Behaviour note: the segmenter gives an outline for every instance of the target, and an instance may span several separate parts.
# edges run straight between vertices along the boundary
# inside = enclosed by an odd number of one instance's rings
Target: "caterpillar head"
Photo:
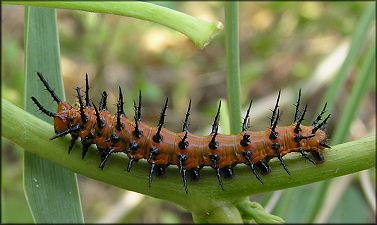
[[[69,123],[70,125],[69,116],[71,115],[69,115],[71,107],[68,103],[64,102],[59,102],[58,107],[57,113],[55,114],[54,121],[55,133],[60,133],[69,129]]]
[[[314,136],[308,140],[309,147],[310,146],[316,146],[310,150],[316,162],[319,164],[324,162],[324,157],[322,153],[325,148],[330,148],[330,147],[327,143],[327,138],[326,133],[322,130],[318,130],[313,134]],[[311,134],[312,132],[309,128],[310,133],[308,131],[308,135]],[[312,127],[307,127],[310,128]]]

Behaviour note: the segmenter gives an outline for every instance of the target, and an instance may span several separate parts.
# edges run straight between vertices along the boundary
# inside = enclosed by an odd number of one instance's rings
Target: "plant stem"
[[[125,172],[127,161],[124,154],[111,155],[103,171],[97,167],[100,161],[96,149],[91,147],[85,159],[81,161],[81,146],[77,143],[71,153],[67,153],[70,138],[66,137],[52,141],[48,139],[55,134],[53,126],[24,111],[6,100],[2,99],[2,135],[25,149],[72,171],[97,180],[126,189],[177,203],[193,212],[200,214],[215,207],[219,207],[227,202],[238,202],[241,198],[254,194],[272,191],[307,184],[352,173],[374,167],[376,163],[375,155],[376,151],[375,136],[369,137],[335,146],[325,151],[324,156],[327,161],[320,165],[312,165],[297,154],[285,157],[285,162],[291,172],[290,177],[281,169],[279,161],[274,159],[269,163],[272,171],[268,176],[262,176],[264,184],[260,184],[254,177],[248,167],[244,165],[238,165],[235,169],[236,178],[230,180],[223,180],[225,192],[219,187],[217,178],[213,169],[207,167],[201,170],[202,179],[197,183],[188,182],[189,194],[185,194],[178,169],[172,166],[167,169],[167,176],[163,179],[154,179],[152,187],[148,188],[148,172],[150,165],[143,159],[133,167],[130,173]]]
[[[226,58],[227,88],[228,102],[230,118],[230,128],[231,134],[237,134],[241,132],[241,128],[240,91],[240,76],[239,53],[239,36],[238,13],[238,9],[239,5],[237,1],[232,2],[225,2],[225,19],[226,41]]]
[[[146,2],[136,1],[129,1],[123,2],[119,1],[111,2],[83,1],[6,1],[2,1],[2,4],[10,4],[30,6],[78,10],[100,13],[105,13],[118,15],[132,17],[157,23],[166,26],[184,34],[194,42],[195,46],[201,49],[207,46],[210,42],[218,33],[222,31],[223,27],[222,22],[209,22],[198,19],[191,16],[171,9]]]

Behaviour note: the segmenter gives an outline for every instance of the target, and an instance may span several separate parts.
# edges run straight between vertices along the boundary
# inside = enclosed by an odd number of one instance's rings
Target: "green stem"
[[[124,154],[111,155],[103,171],[98,168],[100,160],[95,148],[91,147],[85,159],[81,161],[81,144],[76,144],[71,153],[66,153],[71,139],[67,137],[52,141],[48,139],[55,134],[53,126],[24,111],[6,100],[2,99],[2,135],[22,147],[31,152],[66,168],[72,171],[91,178],[126,189],[177,203],[193,212],[201,215],[209,210],[214,209],[230,202],[237,203],[240,199],[250,195],[282,189],[311,183],[356,172],[374,167],[376,163],[375,155],[376,151],[375,136],[373,136],[334,146],[324,152],[325,162],[320,165],[312,165],[297,154],[293,154],[285,157],[285,162],[291,173],[289,177],[282,168],[278,160],[272,159],[270,165],[273,171],[268,175],[262,177],[264,184],[260,183],[252,174],[246,165],[238,165],[235,169],[236,178],[229,180],[223,180],[225,191],[221,190],[213,169],[207,167],[202,169],[202,179],[196,183],[188,182],[188,195],[184,190],[181,177],[176,167],[171,166],[167,170],[167,176],[163,179],[153,178],[152,188],[148,188],[148,172],[150,165],[144,159],[134,165],[130,173],[125,172],[127,160]]]
[[[226,57],[227,65],[226,69],[227,77],[227,86],[228,102],[230,118],[230,128],[231,134],[237,134],[241,132],[241,127],[240,92],[240,76],[239,53],[239,38],[238,11],[239,3],[235,1],[236,2],[225,2],[225,19],[226,41]]]
[[[244,220],[254,220],[257,224],[264,223],[270,223],[268,224],[275,223],[283,223],[284,221],[283,219],[279,217],[265,212],[264,209],[259,203],[255,202],[251,202],[248,200],[238,203],[237,205],[237,209],[238,208]]]
[[[55,8],[77,10],[100,13],[105,13],[118,15],[132,17],[157,23],[166,26],[184,34],[191,39],[198,48],[202,49],[208,45],[213,38],[224,28],[221,22],[209,22],[198,19],[188,15],[168,8],[145,2],[138,1],[132,2],[134,1],[120,2],[122,1],[110,2],[84,1],[24,1],[2,1],[2,4],[11,4],[29,6]]]

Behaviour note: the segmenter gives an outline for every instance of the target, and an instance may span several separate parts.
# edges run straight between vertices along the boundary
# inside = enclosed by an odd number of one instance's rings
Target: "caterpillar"
[[[207,136],[198,136],[188,132],[191,104],[190,100],[181,133],[175,133],[163,127],[168,103],[167,97],[162,109],[157,127],[150,127],[144,123],[141,117],[141,91],[139,91],[138,105],[134,100],[134,108],[135,114],[132,119],[127,117],[123,108],[124,102],[121,88],[119,86],[119,96],[116,115],[110,114],[107,108],[107,94],[104,90],[98,107],[89,100],[89,92],[88,75],[86,74],[85,104],[79,87],[76,88],[79,106],[72,106],[62,100],[58,97],[40,72],[36,72],[39,78],[58,106],[56,114],[44,108],[35,97],[30,97],[41,112],[54,119],[54,127],[56,135],[49,139],[53,140],[70,134],[72,138],[67,152],[70,153],[79,136],[82,144],[82,159],[84,159],[90,145],[95,144],[101,156],[99,168],[103,169],[110,154],[122,152],[129,157],[127,172],[131,170],[133,163],[145,158],[150,165],[149,176],[149,187],[151,187],[152,179],[154,173],[158,176],[162,176],[169,165],[176,165],[181,173],[185,192],[188,193],[187,182],[187,176],[190,176],[192,181],[197,181],[200,177],[200,169],[205,166],[214,168],[222,191],[224,188],[221,175],[228,178],[234,174],[233,168],[238,164],[247,164],[256,178],[263,184],[262,180],[258,173],[265,175],[271,171],[268,162],[273,158],[277,157],[286,172],[291,175],[282,157],[291,152],[297,152],[313,164],[319,164],[324,162],[323,150],[331,147],[326,143],[327,137],[324,131],[325,125],[331,114],[321,120],[326,110],[327,102],[310,127],[301,124],[307,110],[307,104],[300,111],[301,88],[299,92],[295,110],[294,121],[290,126],[282,127],[277,126],[280,116],[279,101],[281,92],[278,93],[277,100],[270,119],[270,127],[265,131],[249,131],[250,124],[249,117],[252,102],[251,100],[242,124],[242,132],[237,135],[226,135],[218,133],[219,121],[220,103],[212,127],[211,133]],[[311,153],[313,159],[305,153]]]

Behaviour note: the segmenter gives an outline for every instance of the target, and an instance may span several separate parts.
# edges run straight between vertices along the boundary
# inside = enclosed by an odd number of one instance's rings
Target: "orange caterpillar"
[[[278,106],[280,91],[271,118],[270,128],[265,131],[254,132],[248,131],[249,125],[249,114],[252,102],[250,102],[242,127],[242,132],[237,135],[228,135],[218,134],[219,113],[221,105],[221,101],[209,136],[198,136],[188,132],[190,109],[192,104],[190,100],[183,127],[183,131],[179,133],[172,132],[164,128],[164,121],[168,100],[166,100],[160,116],[158,127],[150,127],[141,120],[141,92],[139,96],[138,106],[134,100],[135,117],[128,119],[123,110],[123,95],[119,86],[119,100],[117,104],[117,115],[110,114],[106,107],[107,92],[103,92],[101,101],[98,108],[89,102],[89,94],[88,75],[86,78],[85,105],[82,98],[79,87],[76,88],[80,106],[72,106],[65,102],[61,101],[38,71],[38,76],[53,98],[58,104],[57,114],[44,109],[35,97],[31,99],[43,113],[54,118],[55,135],[50,140],[70,134],[72,138],[69,148],[69,154],[75,142],[80,136],[83,147],[82,158],[84,158],[91,144],[95,144],[101,155],[101,162],[99,166],[102,170],[107,159],[112,153],[125,152],[129,158],[127,172],[131,169],[132,163],[144,158],[151,164],[149,175],[149,188],[151,184],[154,171],[161,176],[169,165],[177,165],[182,176],[186,193],[188,192],[186,174],[190,175],[192,180],[199,180],[199,171],[204,166],[210,166],[215,169],[221,187],[224,191],[221,174],[227,177],[233,176],[233,167],[242,162],[250,167],[252,172],[263,185],[263,183],[257,172],[256,167],[264,175],[270,172],[268,161],[272,158],[277,157],[286,172],[290,174],[282,158],[285,155],[291,152],[297,152],[314,164],[324,162],[323,149],[331,147],[326,144],[326,134],[323,130],[330,114],[320,123],[319,122],[325,112],[327,103],[310,127],[301,125],[308,105],[299,111],[301,89],[299,92],[294,119],[294,123],[286,127],[277,127],[277,123],[280,117]],[[313,160],[304,152],[310,152],[314,158]]]

